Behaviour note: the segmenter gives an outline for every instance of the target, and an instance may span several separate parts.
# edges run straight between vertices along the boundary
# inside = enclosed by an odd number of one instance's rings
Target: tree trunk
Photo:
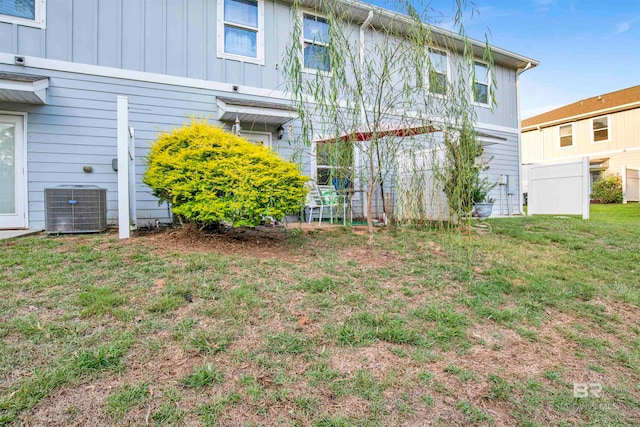
[[[370,250],[373,248],[374,232],[373,220],[372,215],[372,204],[373,194],[375,187],[375,182],[374,178],[375,174],[375,165],[372,147],[371,148],[371,144],[368,151],[369,169],[369,179],[367,193],[367,216],[368,234],[369,236],[367,244]]]

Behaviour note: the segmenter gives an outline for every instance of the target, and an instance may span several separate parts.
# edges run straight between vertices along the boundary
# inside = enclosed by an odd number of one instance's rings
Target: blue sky
[[[474,0],[476,12],[472,18],[469,12],[463,22],[467,33],[470,37],[482,40],[487,33],[491,44],[540,61],[539,66],[521,75],[521,99],[522,119],[583,99],[640,84],[640,0]],[[451,28],[454,0],[433,0],[420,3],[439,13],[430,13],[441,27]],[[390,2],[383,0],[372,0],[368,2],[388,8],[394,8]],[[470,1],[467,13],[472,9]]]

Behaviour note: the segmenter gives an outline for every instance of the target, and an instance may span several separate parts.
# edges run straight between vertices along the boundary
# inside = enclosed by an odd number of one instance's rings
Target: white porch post
[[[622,182],[623,204],[627,204],[627,170],[626,166],[627,165],[623,166],[622,171],[621,178],[622,176]]]
[[[590,192],[591,188],[590,181],[590,164],[589,157],[584,156],[582,161],[584,194],[583,195],[583,209],[582,218],[587,221],[590,217]]]
[[[118,220],[119,238],[124,239],[130,237],[130,217],[129,194],[129,137],[128,114],[128,98],[124,96],[117,96],[117,139],[118,187]]]

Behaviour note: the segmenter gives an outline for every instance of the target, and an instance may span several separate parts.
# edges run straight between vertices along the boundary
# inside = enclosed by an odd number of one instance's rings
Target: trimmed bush
[[[288,213],[297,212],[303,207],[307,191],[304,185],[308,178],[303,176],[295,164],[285,161],[267,147],[257,145],[209,124],[204,120],[192,119],[191,123],[167,133],[161,133],[151,147],[146,159],[148,166],[142,181],[151,187],[155,196],[171,205],[173,212],[189,220],[206,225],[218,225],[224,222],[236,227],[259,225],[267,216],[279,220]]]
[[[598,200],[602,203],[622,203],[623,199],[622,186],[622,178],[618,175],[611,175],[603,178],[593,184],[591,197]]]

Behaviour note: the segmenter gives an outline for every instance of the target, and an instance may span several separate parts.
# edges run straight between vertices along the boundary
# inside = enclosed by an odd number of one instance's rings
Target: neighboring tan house
[[[244,138],[270,146],[286,159],[293,155],[288,139],[301,134],[301,124],[291,106],[282,62],[293,33],[295,19],[304,21],[305,73],[326,72],[330,64],[306,57],[325,48],[306,31],[327,35],[329,23],[313,11],[313,1],[305,2],[309,9],[298,15],[292,14],[291,1],[282,0],[0,0],[0,191],[0,228],[43,228],[51,205],[45,198],[45,189],[67,185],[93,185],[106,189],[107,222],[118,223],[117,127],[117,95],[127,96],[129,136],[135,139],[136,177],[134,187],[136,205],[133,209],[139,224],[170,221],[167,205],[159,205],[141,178],[148,146],[162,132],[183,124],[189,116],[208,117],[211,123],[230,129],[238,119]],[[485,41],[471,41],[476,60],[476,88],[484,88],[484,97],[472,98],[478,132],[490,141],[484,152],[494,159],[490,171],[492,181],[501,176],[512,177],[514,195],[519,193],[519,145],[518,75],[539,63],[535,60],[492,46],[495,67],[491,70],[482,60]],[[402,16],[360,1],[343,0],[353,17],[353,34],[360,34],[362,46],[375,37],[386,19],[401,20]],[[438,49],[442,69],[435,71],[447,78],[454,75],[461,42],[448,49]],[[314,146],[303,154],[303,173],[320,179],[324,165],[316,160]],[[444,37],[458,37],[448,31],[432,27],[431,31]],[[497,98],[497,107],[490,109],[488,93]],[[518,210],[518,200],[513,200],[513,208]]]
[[[604,175],[622,174],[624,168],[640,168],[640,85],[629,88],[585,99],[522,121],[522,138],[523,190],[527,191],[528,166],[532,164],[566,162],[578,160],[589,156],[591,185]]]

